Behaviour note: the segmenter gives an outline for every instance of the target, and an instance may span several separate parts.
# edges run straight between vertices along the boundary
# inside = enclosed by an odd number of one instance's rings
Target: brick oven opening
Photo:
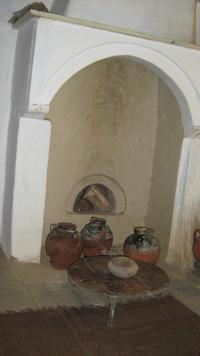
[[[102,184],[90,184],[80,191],[77,196],[74,203],[73,210],[75,212],[81,214],[79,213],[88,214],[94,213],[96,214],[111,213],[114,211],[115,207],[115,201],[113,193],[109,188]]]

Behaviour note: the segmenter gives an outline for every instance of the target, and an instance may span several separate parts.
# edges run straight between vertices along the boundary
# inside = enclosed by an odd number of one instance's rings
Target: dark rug
[[[106,327],[107,312],[107,308],[97,308],[67,309],[59,308],[50,310],[32,311],[17,313],[12,313],[0,314],[0,355],[7,356],[13,355],[28,356],[69,356],[124,356],[128,355],[133,356],[142,355],[155,356],[159,355],[166,356],[200,356],[200,317],[195,314],[174,298],[169,296],[158,299],[148,300],[141,302],[117,305],[117,308],[113,328]]]

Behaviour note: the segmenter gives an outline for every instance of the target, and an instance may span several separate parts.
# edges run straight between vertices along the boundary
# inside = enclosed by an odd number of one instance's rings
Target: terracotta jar
[[[48,255],[51,263],[54,268],[59,269],[64,269],[68,268],[70,264],[71,264],[80,258],[82,253],[82,243],[80,235],[76,230],[76,225],[70,223],[64,222],[56,224],[51,224],[49,233],[47,237],[45,246],[47,255]]]
[[[106,220],[101,218],[93,217],[91,217],[90,222],[82,229],[81,233],[83,244],[83,252],[84,256],[91,256],[104,255],[108,253],[112,246],[113,239],[113,235],[111,230],[109,226],[106,224]]]
[[[159,258],[160,254],[160,246],[159,242],[153,235],[153,229],[149,227],[142,226],[140,227],[134,227],[134,233],[126,238],[125,242],[124,243],[124,255],[135,260],[139,260],[150,263],[155,264],[156,264]]]

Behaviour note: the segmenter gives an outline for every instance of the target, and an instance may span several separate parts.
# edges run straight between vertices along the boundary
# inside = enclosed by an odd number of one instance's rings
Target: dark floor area
[[[200,317],[195,314],[174,298],[169,296],[158,299],[154,299],[138,302],[118,305],[117,308],[113,328],[106,327],[107,312],[107,308],[85,308],[77,309],[73,308],[67,309],[60,308],[47,310],[0,314],[0,355],[7,356],[15,355],[26,356],[71,356],[75,355],[80,356],[135,356],[139,355],[144,356],[166,356],[200,356]]]

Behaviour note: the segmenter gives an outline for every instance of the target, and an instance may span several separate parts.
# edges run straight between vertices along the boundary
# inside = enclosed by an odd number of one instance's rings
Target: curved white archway
[[[164,80],[175,96],[181,111],[181,117],[184,129],[184,137],[181,152],[172,221],[168,260],[181,266],[192,266],[192,253],[191,232],[196,221],[199,221],[200,201],[200,190],[198,177],[200,176],[200,164],[196,158],[200,155],[200,81],[197,75],[200,56],[200,51],[171,44],[142,38],[131,35],[104,29],[97,26],[93,28],[80,23],[72,23],[61,21],[52,21],[49,14],[49,19],[39,16],[39,21],[25,21],[20,29],[18,48],[18,53],[16,57],[14,81],[15,93],[13,100],[13,112],[21,113],[17,140],[17,148],[13,147],[17,153],[14,171],[14,188],[9,186],[8,190],[13,192],[11,199],[12,211],[10,224],[11,230],[9,238],[11,242],[10,254],[22,261],[39,261],[42,236],[45,197],[51,123],[43,119],[47,114],[51,100],[65,82],[82,69],[97,61],[112,57],[126,57],[144,65]],[[24,50],[25,56],[20,56],[19,52]],[[28,188],[24,190],[24,181]],[[21,200],[24,204],[18,205]],[[18,90],[19,86],[22,90]]]
[[[49,105],[52,99],[59,89],[66,81],[83,68],[97,61],[112,57],[127,57],[146,66],[156,74],[163,79],[166,84],[170,87],[180,107],[185,136],[192,136],[196,127],[200,125],[200,99],[196,89],[185,72],[174,62],[166,56],[154,50],[143,46],[126,43],[109,43],[90,48],[80,53],[65,63],[50,79],[41,97],[41,107],[45,107]]]

